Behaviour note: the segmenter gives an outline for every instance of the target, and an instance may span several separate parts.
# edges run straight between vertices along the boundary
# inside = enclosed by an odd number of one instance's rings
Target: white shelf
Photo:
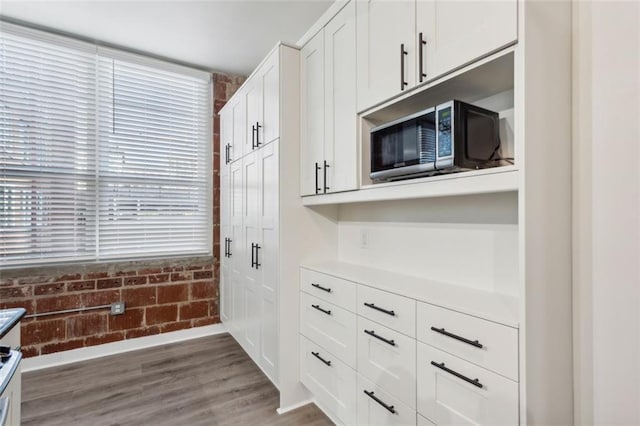
[[[301,267],[351,281],[360,284],[397,294],[442,307],[519,329],[518,298],[499,293],[489,292],[402,274],[339,261],[304,262]]]
[[[360,190],[329,194],[303,197],[303,205],[308,206],[368,202],[454,196],[491,193],[510,192],[518,190],[518,170],[516,166],[504,166],[495,168],[416,179],[362,186]]]

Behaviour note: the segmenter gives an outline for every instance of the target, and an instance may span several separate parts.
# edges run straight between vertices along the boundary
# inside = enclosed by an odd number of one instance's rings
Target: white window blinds
[[[4,24],[0,28],[0,266],[67,261],[211,253],[211,88],[208,74],[89,45]]]

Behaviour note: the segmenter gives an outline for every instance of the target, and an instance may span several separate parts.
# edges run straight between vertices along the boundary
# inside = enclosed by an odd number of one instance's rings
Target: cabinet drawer
[[[416,304],[415,300],[365,286],[361,285],[357,287],[357,311],[359,315],[365,317],[409,336],[415,337],[415,320]]]
[[[313,394],[320,406],[329,411],[347,425],[356,424],[356,372],[320,347],[304,337],[300,335],[300,373],[301,381]]]
[[[401,398],[396,398],[360,375],[358,373],[357,402],[357,425],[416,425],[416,411],[403,403]]]
[[[301,292],[301,304],[300,333],[332,354],[351,367],[355,369],[356,361],[356,315],[323,300]]]
[[[355,312],[356,291],[356,285],[352,282],[303,268],[301,268],[301,289],[310,294],[350,311]]]
[[[358,359],[357,368],[358,372],[378,386],[401,400],[412,408],[415,408],[416,400],[416,379],[415,374],[416,362],[416,341],[400,333],[358,316]]]
[[[511,380],[453,356],[423,343],[418,343],[418,412],[437,425],[465,424],[482,425],[518,425],[518,384]]]
[[[417,322],[417,336],[419,340],[473,363],[518,381],[518,329],[502,325],[425,303],[418,303]]]

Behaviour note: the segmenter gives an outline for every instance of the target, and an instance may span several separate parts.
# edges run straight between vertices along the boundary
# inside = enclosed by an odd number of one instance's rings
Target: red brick
[[[96,286],[96,284],[94,280],[84,280],[86,281],[81,281],[71,282],[67,283],[67,291],[71,292],[75,291],[94,290]]]
[[[209,310],[210,316],[215,316],[219,314],[218,303],[218,298],[214,299],[209,301]]]
[[[80,280],[81,278],[81,274],[75,273],[77,274],[67,274],[56,277],[54,281],[59,282],[69,281]]]
[[[180,307],[180,320],[200,318],[208,316],[209,307],[209,303],[205,301],[201,301],[199,302],[191,302],[190,304],[184,305]]]
[[[1,278],[0,276],[0,286],[12,286],[14,283],[14,279],[12,278]]]
[[[149,284],[154,284],[168,282],[169,280],[169,274],[168,273],[164,274],[148,275],[148,280]]]
[[[183,271],[185,267],[181,266],[171,266],[169,267],[165,267],[163,268],[163,272],[170,272]]]
[[[233,83],[233,77],[230,76],[226,74],[219,73],[215,73],[214,76],[214,81],[216,82],[225,83],[229,83],[229,84]]]
[[[41,298],[36,300],[36,312],[38,313],[51,312],[77,308],[81,307],[81,299],[79,295],[61,295],[53,297]]]
[[[109,276],[107,271],[101,271],[99,272],[93,272],[87,273],[84,275],[84,279],[93,279],[106,278]]]
[[[126,337],[127,339],[134,338],[158,334],[160,333],[160,328],[157,326],[153,326],[151,327],[129,330],[126,331]]]
[[[4,300],[14,298],[22,298],[31,296],[33,294],[33,290],[32,286],[28,286],[22,285],[23,286],[4,287],[0,288],[0,300]]]
[[[227,84],[220,82],[216,82],[214,85],[214,90],[215,98],[217,99],[224,100],[228,99],[227,96]]]
[[[21,346],[21,351],[24,358],[28,358],[32,357],[37,356],[40,354],[39,348],[35,346]]]
[[[75,349],[83,347],[83,339],[77,339],[79,340],[74,340],[56,343],[53,343],[45,345],[41,348],[41,355],[69,350]]]
[[[206,265],[207,264],[194,264],[186,267],[185,270],[192,271],[201,270],[205,269]]]
[[[188,300],[188,288],[187,284],[173,284],[175,285],[158,286],[158,304],[173,303],[184,301]]]
[[[144,275],[148,275],[159,274],[163,272],[162,269],[163,268],[146,268],[137,271],[137,275],[141,275],[140,276]]]
[[[177,319],[178,308],[176,304],[172,305],[169,305],[146,307],[145,322],[147,326],[159,324],[164,323],[175,322]]]
[[[61,319],[41,321],[28,323],[21,327],[21,344],[26,346],[48,342],[56,340],[63,340],[66,338],[65,327],[65,320]]]
[[[117,302],[121,300],[120,290],[103,290],[105,291],[89,292],[85,293],[81,295],[82,305],[85,307],[92,307],[97,306],[108,305],[112,303]]]
[[[48,295],[59,294],[64,292],[64,282],[58,282],[58,283],[38,285],[34,286],[34,295],[38,296],[43,295]]]
[[[126,309],[124,314],[111,316],[108,317],[109,331],[120,331],[130,329],[138,328],[143,325],[144,313],[144,309]]]
[[[187,321],[175,322],[163,324],[160,327],[162,333],[170,332],[179,330],[191,328],[191,321],[189,320],[185,320]]]
[[[127,277],[123,278],[124,285],[127,286],[139,285],[143,285],[147,283],[147,277],[145,276],[129,276],[131,277]]]
[[[21,285],[22,284],[31,284],[46,283],[50,283],[54,281],[53,277],[47,276],[34,276],[30,277],[22,277],[17,279],[17,284]]]
[[[107,313],[89,313],[67,318],[67,337],[69,338],[96,335],[105,333],[107,329]]]
[[[122,290],[122,299],[125,303],[127,307],[133,307],[155,305],[156,303],[156,287],[141,287],[139,288],[128,288]]]
[[[173,282],[186,281],[190,281],[192,278],[191,272],[175,272],[171,273],[171,281]]]
[[[134,270],[131,270],[127,271],[119,271],[114,274],[113,275],[117,277],[122,276],[134,276],[136,275],[136,271]]]
[[[206,271],[197,271],[193,272],[193,280],[209,279],[213,277],[211,269]]]
[[[122,278],[108,278],[106,279],[98,279],[97,282],[97,288],[100,289],[114,288],[121,287],[122,285]]]
[[[213,281],[202,281],[200,282],[195,282],[191,283],[191,300],[198,299],[209,299],[215,297],[215,287]]]
[[[124,332],[115,332],[113,333],[109,333],[100,335],[92,336],[88,336],[85,340],[85,346],[90,346],[119,341],[124,339]]]
[[[4,301],[0,302],[0,309],[24,308],[27,312],[27,314],[31,314],[35,312],[35,302],[32,300],[14,300],[12,301]]]
[[[206,318],[198,319],[194,320],[193,325],[194,327],[198,327],[210,325],[219,323],[219,317],[217,320],[216,317],[208,317]]]

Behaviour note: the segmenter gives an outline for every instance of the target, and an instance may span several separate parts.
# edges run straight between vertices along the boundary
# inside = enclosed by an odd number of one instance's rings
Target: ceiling
[[[278,41],[295,43],[331,4],[333,0],[172,0],[39,0],[0,0],[0,14],[7,17],[160,56],[211,70],[244,75],[248,75]]]

